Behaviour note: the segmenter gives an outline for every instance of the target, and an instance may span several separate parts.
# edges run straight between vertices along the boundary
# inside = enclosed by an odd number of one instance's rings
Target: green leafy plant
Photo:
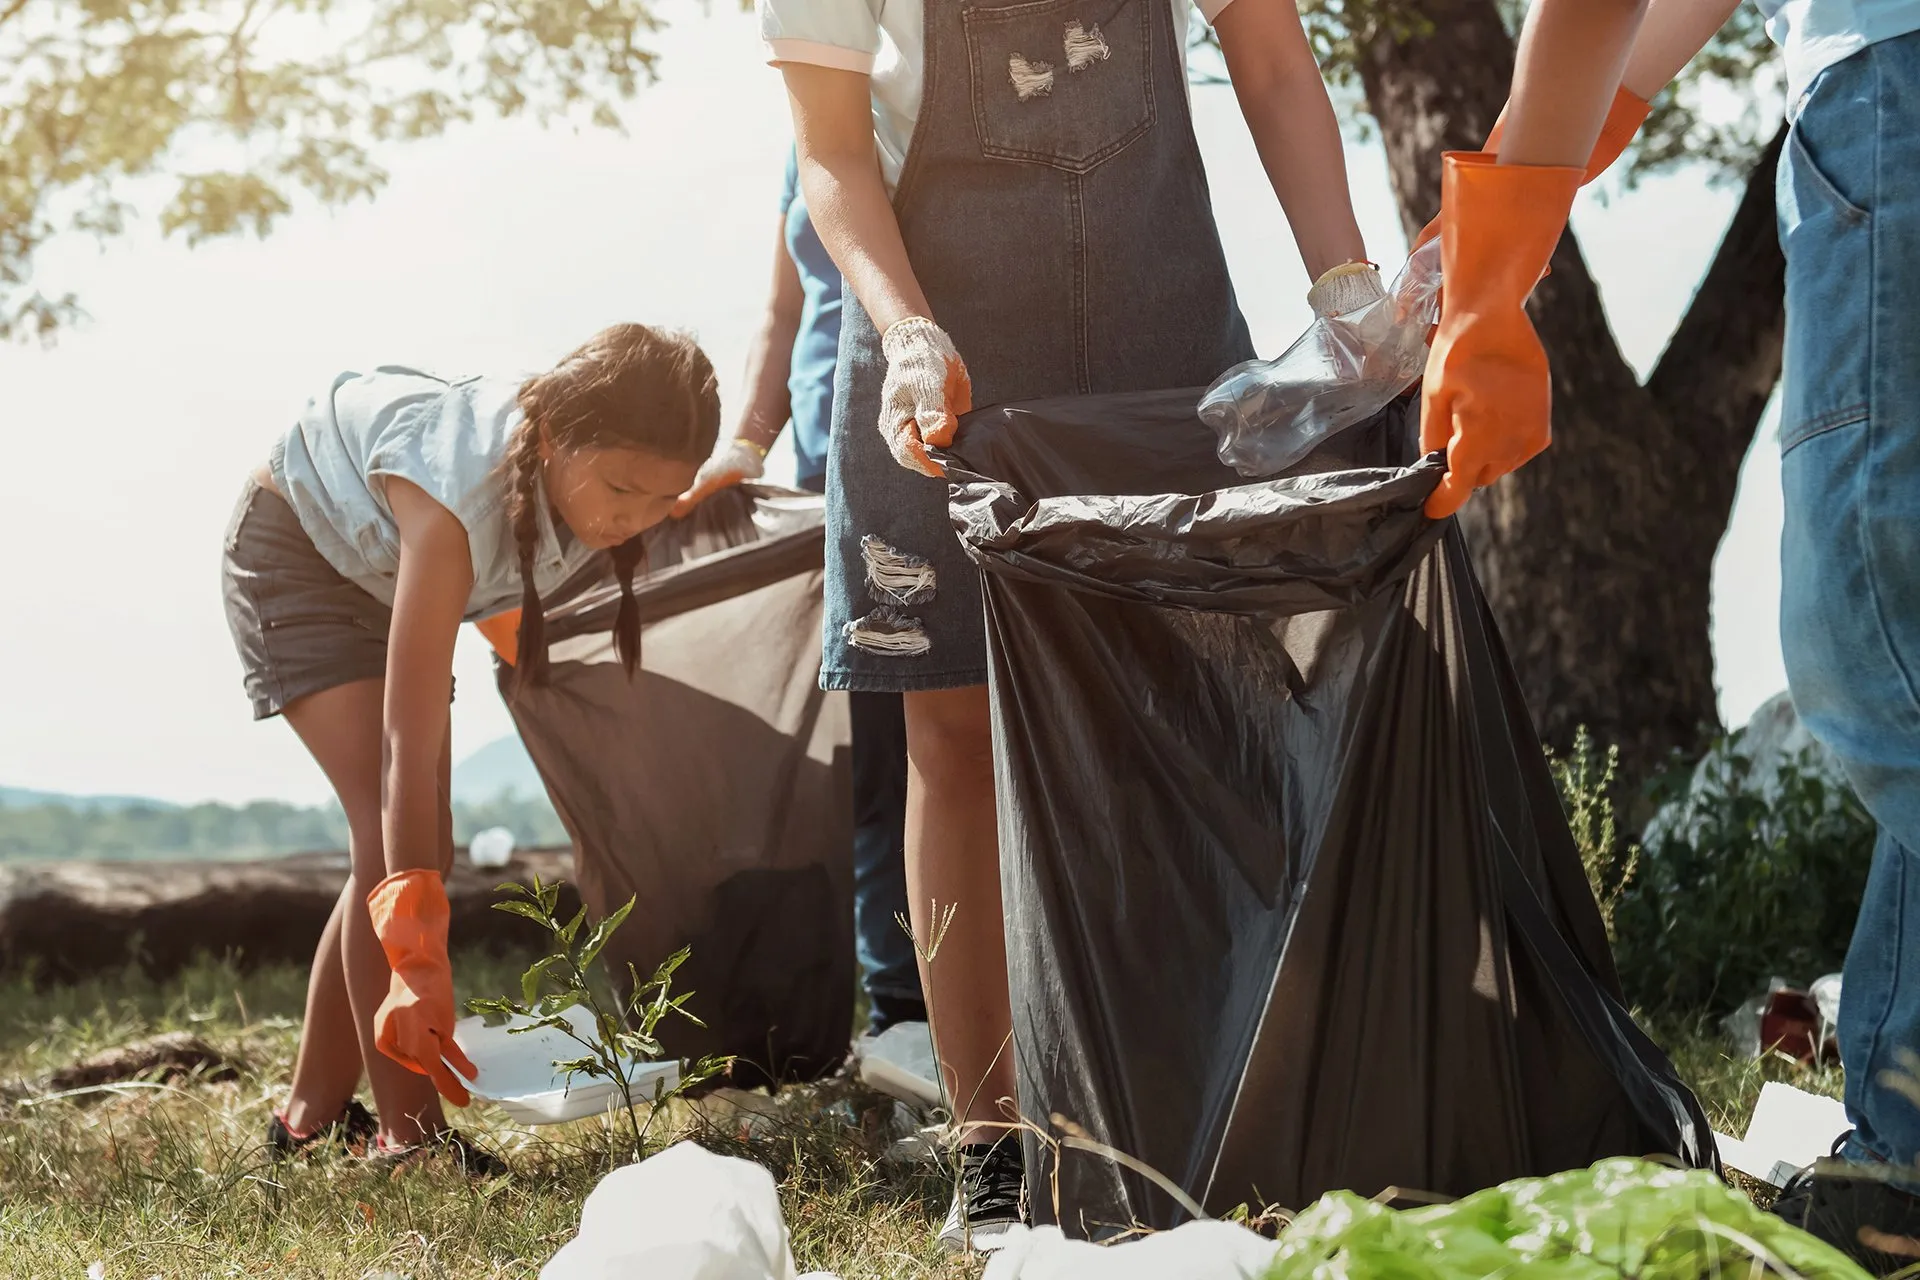
[[[1623,984],[1631,1000],[1648,1010],[1679,1014],[1721,1013],[1762,988],[1773,974],[1805,981],[1841,967],[1859,906],[1875,835],[1874,823],[1848,787],[1832,777],[1807,753],[1767,769],[1756,767],[1736,736],[1716,746],[1697,770],[1676,771],[1655,782],[1653,798],[1665,808],[1645,834],[1639,873],[1618,904],[1616,954]]]
[[[634,1160],[642,1159],[647,1131],[663,1103],[724,1071],[732,1059],[710,1056],[684,1066],[674,1086],[658,1085],[650,1095],[636,1099],[632,1068],[636,1063],[660,1058],[663,1049],[655,1033],[670,1014],[704,1026],[686,1006],[694,993],[672,994],[672,977],[691,953],[685,947],[670,957],[644,981],[635,966],[628,965],[629,984],[624,996],[602,993],[591,979],[592,968],[636,903],[633,898],[595,924],[581,939],[588,914],[584,906],[568,921],[559,915],[560,882],[544,883],[536,875],[530,886],[503,884],[493,909],[524,917],[546,930],[551,950],[522,973],[520,998],[474,999],[467,1008],[480,1015],[525,1020],[508,1033],[519,1034],[548,1028],[560,1031],[584,1049],[579,1057],[554,1061],[556,1071],[613,1081],[620,1092],[631,1135]],[[593,1036],[583,1036],[567,1013],[581,1006],[591,1015]],[[645,1127],[635,1113],[640,1101],[652,1103]]]
[[[1615,937],[1615,917],[1618,903],[1635,877],[1642,853],[1638,844],[1620,845],[1612,793],[1619,768],[1619,747],[1610,747],[1601,758],[1587,729],[1582,725],[1576,732],[1570,755],[1561,758],[1548,748],[1549,767],[1610,941]]]

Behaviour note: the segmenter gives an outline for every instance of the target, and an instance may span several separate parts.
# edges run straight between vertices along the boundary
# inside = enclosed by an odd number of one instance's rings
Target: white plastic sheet
[[[579,1056],[582,1040],[591,1040],[597,1036],[591,1012],[577,1005],[562,1015],[573,1027],[572,1035],[555,1028],[532,1029],[534,1020],[516,1017],[499,1026],[489,1026],[483,1017],[460,1019],[454,1026],[455,1041],[478,1072],[469,1083],[474,1096],[496,1104],[517,1123],[533,1126],[561,1123],[607,1112],[609,1108],[624,1105],[617,1084],[608,1078],[562,1072],[553,1064]],[[679,1080],[678,1062],[636,1062],[622,1056],[634,1101],[652,1101],[657,1091],[672,1088]]]
[[[1102,1246],[1066,1238],[1058,1227],[1017,1228],[988,1264],[982,1280],[1256,1280],[1267,1273],[1280,1246],[1243,1227],[1219,1221],[1199,1221],[1118,1245]]]
[[[1274,475],[1294,465],[1332,435],[1374,416],[1424,373],[1431,329],[1438,322],[1440,295],[1440,241],[1436,238],[1410,256],[1382,300],[1343,315],[1319,317],[1287,351],[1274,360],[1245,362],[1226,371],[1200,400],[1199,416],[1217,433],[1221,462],[1252,478]]]
[[[716,1155],[690,1143],[681,1143],[646,1161],[620,1169],[604,1177],[583,1205],[579,1232],[541,1271],[539,1280],[835,1280],[824,1272],[798,1277],[773,1178],[767,1170],[749,1161]]]

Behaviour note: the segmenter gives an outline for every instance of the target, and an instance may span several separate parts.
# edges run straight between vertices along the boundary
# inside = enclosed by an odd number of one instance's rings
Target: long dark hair
[[[514,685],[516,691],[544,681],[548,669],[543,612],[533,574],[542,478],[540,443],[543,435],[555,448],[624,447],[641,449],[675,461],[696,462],[708,457],[718,433],[720,409],[717,380],[709,359],[690,335],[621,323],[601,331],[549,371],[527,380],[517,395],[525,418],[512,440],[504,464],[508,480],[507,512],[512,524],[523,588]],[[614,627],[615,650],[630,675],[640,653],[638,611],[631,586],[634,569],[645,548],[638,536],[611,553],[622,592]]]

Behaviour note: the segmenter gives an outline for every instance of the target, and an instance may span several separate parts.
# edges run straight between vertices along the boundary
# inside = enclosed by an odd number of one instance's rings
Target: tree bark
[[[1759,161],[1724,242],[1653,376],[1643,385],[1622,357],[1572,231],[1564,236],[1529,308],[1553,365],[1554,444],[1526,468],[1472,499],[1460,517],[1543,741],[1564,749],[1584,724],[1601,744],[1618,744],[1628,780],[1646,777],[1672,750],[1694,751],[1719,726],[1709,633],[1712,564],[1731,510],[1739,469],[1779,372],[1784,305],[1784,266],[1773,230],[1772,173],[1779,137]],[[1360,70],[1370,107],[1379,125],[1402,218],[1410,234],[1439,209],[1440,151],[1478,148],[1506,100],[1515,50],[1493,0],[1424,0],[1425,30],[1404,40],[1382,31],[1364,42]]]

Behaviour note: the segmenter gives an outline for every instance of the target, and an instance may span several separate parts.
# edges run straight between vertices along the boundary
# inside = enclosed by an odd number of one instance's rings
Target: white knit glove
[[[1367,262],[1351,262],[1334,267],[1322,275],[1309,290],[1308,301],[1316,315],[1323,318],[1348,315],[1386,297],[1378,268]]]
[[[894,322],[882,335],[882,350],[888,363],[882,389],[879,428],[895,460],[903,467],[936,478],[945,472],[929,457],[927,446],[942,447],[952,442],[959,416],[971,410],[971,384],[964,365],[949,336],[929,318],[914,316]]]
[[[692,486],[676,501],[672,514],[676,518],[683,516],[717,491],[763,476],[765,454],[757,445],[743,438],[736,436],[722,443],[699,468]]]

